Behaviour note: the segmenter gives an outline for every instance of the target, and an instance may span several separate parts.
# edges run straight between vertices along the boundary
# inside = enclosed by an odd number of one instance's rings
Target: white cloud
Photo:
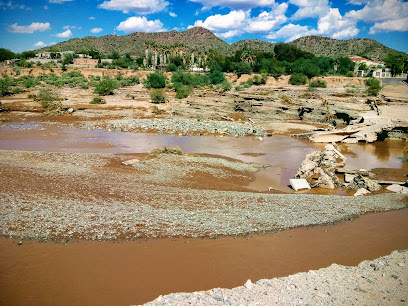
[[[51,29],[50,24],[49,22],[45,23],[41,23],[35,22],[28,26],[19,26],[18,23],[16,23],[12,25],[9,26],[8,31],[14,33],[33,33],[37,31],[43,32],[44,31]]]
[[[299,7],[299,8],[291,18],[291,19],[296,20],[313,17],[320,17],[324,15],[329,11],[330,7],[328,0],[289,0],[289,4],[290,3]]]
[[[4,9],[2,10],[13,9],[11,10],[17,9],[26,10],[30,10],[32,9],[25,6],[26,5],[16,4],[12,1],[5,2],[1,1],[0,2],[0,8]]]
[[[177,14],[173,12],[171,12],[168,14],[172,17],[177,17]]]
[[[292,24],[291,23],[284,26],[276,32],[270,34],[265,38],[272,40],[282,40],[282,39],[288,42],[292,41],[300,37],[309,35],[310,31],[308,26],[304,26]]]
[[[72,31],[71,33],[71,29],[70,31],[69,29],[61,33],[56,34],[57,37],[64,38],[69,38],[73,36]]]
[[[275,4],[275,0],[189,0],[189,1],[202,4],[203,6],[203,10],[206,10],[216,6],[223,7],[228,7],[235,10],[244,10],[257,7],[270,7],[274,5]]]
[[[256,17],[248,20],[248,26],[246,29],[247,32],[252,33],[264,33],[269,32],[287,21],[287,17],[285,15],[288,5],[287,3],[283,3],[279,5],[269,12],[265,11],[261,13]]]
[[[360,10],[353,10],[346,13],[346,17],[364,21],[365,22],[374,22],[393,21],[404,18],[408,17],[408,2],[401,0],[371,0]]]
[[[117,30],[122,31],[126,33],[139,32],[157,32],[164,31],[163,24],[160,20],[154,20],[150,21],[146,19],[148,18],[144,17],[131,17],[126,20],[121,22],[117,28]]]
[[[376,23],[370,29],[369,34],[375,34],[379,32],[400,31],[400,32],[407,31],[408,27],[408,17],[400,19],[387,21]]]
[[[48,10],[50,8],[46,5],[43,6],[44,10]]]
[[[326,35],[336,39],[343,39],[347,38],[354,37],[359,33],[359,29],[356,26],[356,21],[346,18],[342,16],[337,8],[331,8],[327,15],[319,19],[318,23],[317,34]]]
[[[245,21],[249,15],[249,11],[245,12],[241,10],[237,11],[232,11],[225,15],[216,14],[208,17],[205,21],[199,20],[195,22],[194,26],[200,26],[206,28],[211,31],[213,31],[220,36],[224,33],[228,32],[235,33],[241,32],[245,27]]]
[[[38,42],[33,45],[36,47],[45,47],[48,45],[41,41]]]
[[[89,20],[95,20],[95,17],[91,16],[90,18],[89,16]]]
[[[83,28],[79,26],[75,26],[67,25],[62,28],[66,30],[69,29],[76,29],[80,30]]]
[[[231,31],[228,31],[223,33],[215,34],[219,37],[225,39],[229,39],[229,38],[237,36],[242,34],[243,33],[239,30],[235,30]]]
[[[361,5],[365,4],[370,0],[350,0],[346,2],[348,3],[347,4],[357,5]]]
[[[103,31],[103,29],[101,28],[94,28],[89,32],[94,33],[99,33]]]
[[[101,4],[97,6],[102,9],[111,10],[116,10],[123,11],[123,13],[127,13],[132,12],[142,15],[155,13],[160,12],[166,9],[169,4],[166,0],[111,0],[109,1],[105,1]]]
[[[74,0],[50,0],[47,2],[51,3],[62,4],[65,2],[70,2]]]

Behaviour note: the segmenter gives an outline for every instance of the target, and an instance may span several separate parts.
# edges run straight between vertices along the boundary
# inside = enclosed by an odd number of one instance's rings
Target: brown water
[[[214,154],[239,159],[245,162],[253,162],[270,165],[271,166],[257,173],[255,181],[250,184],[249,188],[258,191],[266,191],[271,187],[284,192],[294,192],[288,185],[289,179],[293,177],[306,155],[317,149],[323,149],[325,144],[310,143],[307,141],[286,136],[278,136],[268,137],[261,141],[256,138],[248,137],[239,138],[229,137],[201,136],[190,136],[180,137],[173,135],[163,135],[139,133],[108,132],[100,130],[94,130],[90,131],[56,124],[28,123],[9,123],[0,128],[0,149],[57,152],[112,153],[145,153],[162,146],[179,146],[184,152]],[[402,169],[408,173],[408,165],[402,163],[402,151],[407,142],[388,140],[369,144],[341,144],[340,147],[343,154],[347,157],[346,168],[351,169],[395,168]],[[345,194],[339,187],[335,192],[319,189],[317,193]],[[300,191],[300,193],[317,192],[316,189],[311,191]]]
[[[91,242],[87,241],[69,242],[67,245],[32,241],[24,241],[20,247],[14,239],[0,238],[0,305],[124,305],[147,302],[162,294],[186,291],[205,290],[216,287],[234,287],[244,284],[247,279],[254,281],[264,278],[271,278],[328,266],[334,263],[346,265],[356,265],[360,262],[386,255],[395,249],[408,249],[408,209],[363,216],[353,221],[349,221],[334,225],[292,229],[283,232],[247,237],[211,239],[164,239],[115,242]]]

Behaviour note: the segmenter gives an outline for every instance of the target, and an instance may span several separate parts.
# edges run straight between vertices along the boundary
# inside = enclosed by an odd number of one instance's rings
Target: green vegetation
[[[91,104],[106,104],[106,101],[103,99],[99,97],[95,97],[95,99],[94,97],[90,103]]]
[[[219,70],[215,70],[210,73],[209,78],[212,84],[217,85],[215,84],[219,84],[225,81],[225,77],[224,73],[223,73]]]
[[[16,57],[16,54],[15,54],[9,50],[8,49],[0,48],[0,61],[3,61],[12,59]]]
[[[151,92],[150,95],[152,103],[158,104],[162,103],[166,103],[168,99],[167,96],[162,89],[158,89]]]
[[[149,153],[149,157],[152,158],[157,157],[163,154],[176,155],[185,155],[185,154],[181,149],[181,148],[177,146],[178,147],[167,147],[156,149],[152,151]]]
[[[405,147],[404,145],[403,154],[403,161],[404,163],[408,163],[408,145],[406,145]]]
[[[316,81],[312,81],[309,83],[309,87],[312,88],[325,88],[327,87],[327,83],[323,80],[314,80]]]
[[[37,94],[36,99],[39,103],[40,102],[42,108],[45,109],[49,110],[51,108],[55,108],[56,104],[60,101],[60,99],[57,93],[53,92],[51,89],[47,88],[40,90],[38,96]]]
[[[178,99],[182,99],[188,97],[193,91],[193,87],[190,86],[180,85],[176,87],[175,86],[176,92],[176,96],[174,96]]]
[[[165,88],[166,84],[166,77],[162,74],[158,73],[148,74],[146,81],[145,79],[144,86],[147,88],[153,88],[157,89],[161,88]]]
[[[114,90],[117,88],[117,84],[114,80],[108,79],[103,79],[105,80],[101,80],[96,86],[94,92],[95,93],[103,96],[104,95],[112,95]]]
[[[0,80],[0,96],[6,96],[11,94],[10,82],[10,78],[4,75]]]
[[[367,93],[371,96],[377,96],[381,90],[383,88],[380,86],[380,82],[378,79],[374,78],[371,78],[366,80],[366,85],[368,86],[367,91]]]
[[[293,85],[303,85],[307,83],[307,79],[306,75],[305,75],[301,73],[293,73],[290,78],[289,81],[290,84]]]

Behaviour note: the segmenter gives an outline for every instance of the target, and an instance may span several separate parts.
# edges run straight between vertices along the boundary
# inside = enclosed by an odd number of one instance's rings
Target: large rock
[[[312,188],[317,187],[328,189],[334,189],[339,186],[340,186],[340,182],[336,175],[335,174],[321,168],[319,168],[320,177],[315,181],[310,184]]]
[[[381,189],[381,185],[378,182],[362,176],[361,174],[357,174],[351,183],[345,186],[347,189],[356,190],[362,188],[366,189],[370,191],[377,191]]]

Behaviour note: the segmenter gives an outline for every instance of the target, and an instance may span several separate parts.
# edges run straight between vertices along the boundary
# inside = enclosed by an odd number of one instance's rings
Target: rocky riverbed
[[[173,293],[165,296],[161,296],[146,305],[296,305],[300,304],[313,305],[401,305],[408,303],[408,250],[395,251],[391,254],[371,261],[364,261],[356,267],[345,266],[334,264],[327,268],[291,275],[287,277],[260,280],[253,284],[250,279],[242,286],[231,289],[216,288],[211,290],[189,293]]]

